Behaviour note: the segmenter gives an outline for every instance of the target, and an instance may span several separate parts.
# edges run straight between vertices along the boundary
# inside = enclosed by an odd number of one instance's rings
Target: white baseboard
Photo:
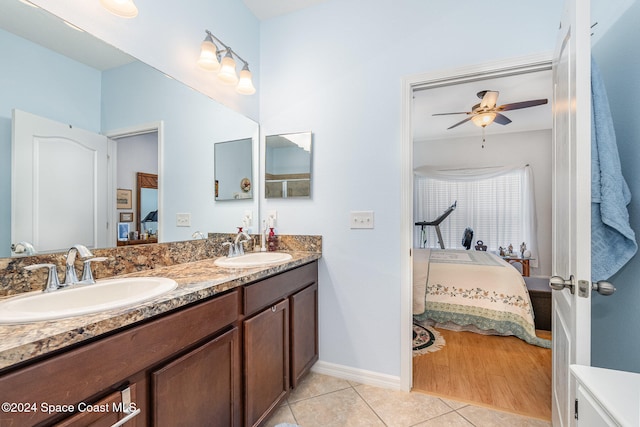
[[[314,365],[311,370],[317,373],[327,375],[346,380],[387,389],[397,390],[401,390],[401,381],[399,376],[395,376],[384,374],[374,372],[326,362],[318,361]]]

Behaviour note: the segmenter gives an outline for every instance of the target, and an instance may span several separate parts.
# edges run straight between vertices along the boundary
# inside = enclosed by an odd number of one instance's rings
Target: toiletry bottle
[[[275,236],[274,228],[270,226],[270,229],[267,241],[268,251],[277,251],[278,249],[278,242],[276,234]]]

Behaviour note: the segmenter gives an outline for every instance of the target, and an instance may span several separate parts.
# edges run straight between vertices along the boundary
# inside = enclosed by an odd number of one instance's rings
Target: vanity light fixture
[[[100,0],[101,5],[110,12],[120,17],[127,18],[135,18],[138,14],[138,10],[136,6],[132,0]]]
[[[199,67],[206,71],[216,73],[221,82],[227,85],[235,85],[238,93],[246,95],[254,94],[256,90],[252,82],[252,76],[247,62],[238,55],[232,48],[228,46],[210,32],[210,31],[205,30],[206,36],[204,40],[201,44],[201,51],[200,56],[197,62]],[[238,78],[236,71],[236,59],[243,63],[243,67]],[[222,49],[218,49],[216,42],[222,46]],[[224,57],[220,60],[222,53],[224,53]]]

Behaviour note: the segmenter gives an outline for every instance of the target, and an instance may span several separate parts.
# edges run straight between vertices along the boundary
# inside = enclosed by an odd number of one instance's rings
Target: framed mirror
[[[136,217],[137,229],[143,235],[147,235],[146,239],[140,238],[148,243],[157,242],[158,224],[158,178],[157,174],[153,174],[138,172],[137,177]]]
[[[214,148],[215,199],[216,201],[230,200],[253,199],[252,160],[253,145],[251,137],[238,140],[215,143]]]
[[[312,132],[295,133],[266,136],[265,161],[265,198],[289,198],[304,197],[309,198],[311,194],[312,138]]]
[[[150,124],[159,124],[157,165],[159,210],[162,218],[174,218],[178,212],[191,213],[192,227],[178,227],[175,221],[160,221],[160,242],[189,240],[194,230],[213,232],[232,232],[245,211],[250,210],[254,217],[259,217],[257,198],[247,199],[245,203],[211,204],[214,146],[213,142],[258,138],[259,128],[256,122],[126,54],[87,33],[72,29],[59,18],[40,8],[34,8],[17,1],[3,3],[0,18],[0,54],[11,67],[0,67],[0,204],[0,257],[13,256],[10,243],[30,240],[11,233],[12,220],[22,221],[22,216],[11,214],[12,136],[12,110],[16,108],[64,124],[69,128],[87,130],[100,135],[122,135],[123,131]],[[92,248],[116,246],[116,231],[114,225],[121,219],[114,202],[102,214],[111,227],[106,234],[112,238],[106,243],[97,242]],[[65,182],[51,184],[60,191],[55,200],[64,200]],[[135,190],[135,175],[124,188]],[[112,161],[106,176],[117,174]],[[129,158],[137,162],[142,158],[151,161],[145,154]],[[134,212],[131,228],[141,219]],[[155,172],[138,165],[132,170]],[[108,191],[115,201],[117,187]],[[74,171],[74,179],[83,179],[78,171]],[[248,177],[258,178],[257,170]],[[46,37],[41,36],[42,28],[46,28]],[[48,252],[35,246],[38,253]],[[258,155],[256,143],[253,154]],[[67,247],[65,243],[55,247]]]

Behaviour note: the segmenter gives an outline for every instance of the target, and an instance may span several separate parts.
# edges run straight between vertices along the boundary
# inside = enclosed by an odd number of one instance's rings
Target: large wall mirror
[[[252,162],[253,140],[250,138],[233,141],[219,142],[214,145],[215,167],[215,199],[219,201],[226,200],[234,200],[251,199],[253,196],[252,174],[253,170]]]
[[[304,197],[309,198],[311,194],[312,132],[295,133],[266,136],[265,173],[265,198],[287,198]]]
[[[0,15],[0,54],[4,64],[0,69],[0,197],[0,257],[12,256],[10,243],[28,239],[11,235],[12,140],[12,110],[17,109],[79,129],[102,135],[125,135],[126,131],[154,124],[158,132],[158,186],[159,242],[189,240],[194,232],[233,232],[247,210],[251,211],[255,219],[259,217],[257,198],[248,198],[235,203],[214,203],[214,144],[221,141],[258,140],[259,130],[256,122],[127,55],[86,33],[70,27],[50,13],[15,0],[5,0]],[[110,226],[109,241],[92,247],[116,246],[115,227],[119,220],[119,212],[115,206],[117,183],[110,177],[107,182],[112,201],[99,226]],[[65,182],[52,185],[60,193],[55,195],[57,200],[74,203],[74,195],[65,193]],[[177,226],[176,213],[190,213],[190,226]],[[112,158],[103,172],[111,177],[117,176]],[[74,179],[84,180],[79,171],[74,174]],[[257,156],[257,144],[252,144],[253,156]],[[13,221],[21,221],[20,215],[14,215]],[[255,169],[248,177],[257,177]],[[111,142],[116,148],[120,141]]]

